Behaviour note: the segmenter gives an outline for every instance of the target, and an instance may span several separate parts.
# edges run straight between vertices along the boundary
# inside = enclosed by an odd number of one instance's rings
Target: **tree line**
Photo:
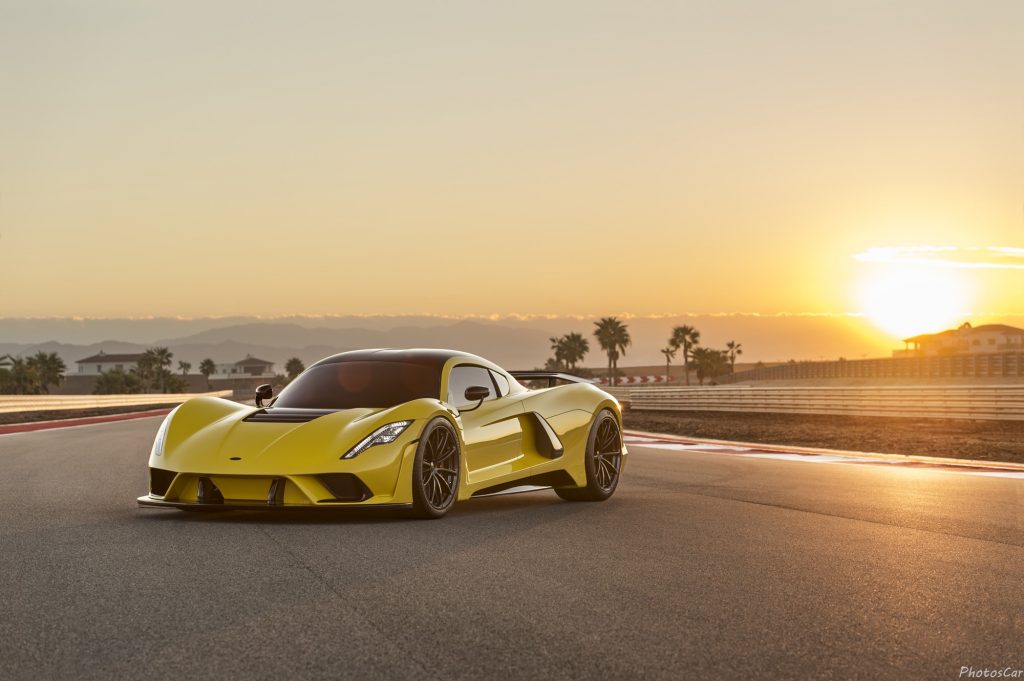
[[[41,351],[27,358],[13,358],[11,369],[0,369],[0,394],[48,394],[51,388],[58,388],[62,383],[66,368],[65,364],[58,354]]]
[[[158,347],[145,350],[136,367],[128,371],[116,369],[100,374],[93,392],[97,394],[129,394],[151,392],[176,393],[184,392],[188,389],[187,376],[192,367],[191,362],[179,361],[177,365],[181,376],[174,375],[170,369],[173,362],[173,353],[166,348]],[[306,368],[299,358],[292,357],[285,364],[286,375],[275,376],[275,384],[283,385],[298,376]],[[210,377],[216,373],[216,363],[210,358],[205,358],[198,364],[198,373],[204,377],[208,389],[212,388]]]
[[[188,384],[185,377],[192,364],[182,361],[177,364],[183,375],[177,376],[171,370],[173,363],[173,354],[167,347],[154,347],[144,351],[135,366],[127,371],[117,368],[101,373],[97,379],[93,390],[93,394],[181,393],[188,391]]]
[[[177,364],[180,377],[172,372],[173,354],[167,347],[156,347],[145,350],[135,367],[129,370],[115,369],[99,374],[93,394],[134,394],[150,392],[181,393],[188,389],[186,378],[193,364],[181,360]],[[690,370],[694,371],[700,384],[734,370],[736,358],[743,353],[741,343],[730,340],[722,350],[700,346],[700,331],[690,325],[673,327],[665,347],[660,350],[666,360],[666,376],[670,375],[671,361],[681,355],[686,385],[690,385]],[[62,385],[66,365],[59,355],[40,351],[28,358],[14,358],[10,369],[0,369],[0,394],[43,394]],[[602,351],[606,354],[608,364],[607,375],[614,386],[619,376],[618,363],[632,343],[627,324],[615,317],[605,317],[594,323],[593,335]],[[553,356],[546,361],[544,369],[554,371],[565,371],[588,377],[593,373],[579,366],[591,349],[589,339],[580,332],[572,332],[565,335],[549,338]],[[306,369],[300,358],[293,357],[285,362],[285,374],[276,376],[275,381],[279,386],[291,381]],[[216,372],[216,365],[212,359],[206,358],[199,363],[198,369],[210,389],[210,376]]]
[[[660,350],[666,360],[666,377],[670,376],[671,362],[681,353],[685,383],[690,386],[690,370],[695,373],[700,385],[704,385],[705,380],[713,380],[717,377],[734,371],[736,359],[743,352],[741,343],[729,341],[723,350],[700,346],[700,332],[694,327],[687,325],[673,327],[665,347]],[[604,317],[594,323],[593,335],[601,349],[607,356],[607,374],[612,385],[616,385],[619,376],[618,363],[632,343],[627,324],[615,317]],[[581,333],[573,332],[563,336],[549,338],[554,355],[545,362],[545,370],[566,371],[580,375],[590,375],[589,371],[578,366],[589,351],[589,342]]]
[[[187,377],[193,365],[186,361],[177,361],[178,376],[172,370],[174,354],[167,347],[154,347],[144,351],[136,365],[128,370],[116,368],[99,374],[92,394],[182,393],[188,390]],[[0,368],[0,394],[46,394],[62,385],[67,369],[65,362],[58,354],[41,351],[27,358],[12,358],[10,369]],[[298,357],[291,357],[285,364],[286,375],[276,376],[277,384],[285,384],[303,372],[306,367]],[[199,362],[198,371],[206,380],[207,388],[211,387],[210,378],[216,371],[216,364],[210,357]]]

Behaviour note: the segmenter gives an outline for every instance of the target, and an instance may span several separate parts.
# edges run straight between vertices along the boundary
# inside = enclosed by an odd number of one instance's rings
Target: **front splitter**
[[[216,511],[251,510],[276,512],[287,511],[320,511],[327,510],[334,511],[345,510],[406,509],[411,508],[411,504],[384,504],[348,503],[329,502],[318,504],[283,504],[249,503],[206,503],[170,501],[145,495],[137,499],[138,505],[143,508],[155,508],[209,511]]]

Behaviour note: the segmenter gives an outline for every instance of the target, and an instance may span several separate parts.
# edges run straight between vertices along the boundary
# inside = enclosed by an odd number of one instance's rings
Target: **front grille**
[[[305,423],[330,413],[334,410],[304,409],[278,408],[267,408],[254,412],[242,420],[248,422],[283,423]]]
[[[177,474],[176,472],[149,467],[150,483],[150,489],[152,494],[158,496],[164,496]]]
[[[333,473],[331,474],[322,474],[317,476],[320,481],[334,496],[334,501],[362,501],[372,496],[371,492],[357,476],[349,473]]]

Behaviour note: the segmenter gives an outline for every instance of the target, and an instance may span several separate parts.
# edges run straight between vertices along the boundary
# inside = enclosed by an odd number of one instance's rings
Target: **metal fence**
[[[0,395],[0,413],[39,411],[74,410],[129,406],[140,406],[181,403],[191,398],[200,396],[231,397],[231,390],[217,392],[201,393],[137,394],[133,395]]]
[[[713,387],[671,388],[613,388],[608,390],[631,410],[820,414],[989,420],[1024,420],[1024,386],[887,387],[777,387],[717,386]]]
[[[919,357],[902,357],[847,360],[794,362],[773,366],[757,368],[717,377],[713,380],[719,383],[730,383],[755,380],[779,380],[873,378],[937,378],[1024,377],[1024,352],[1003,352]]]

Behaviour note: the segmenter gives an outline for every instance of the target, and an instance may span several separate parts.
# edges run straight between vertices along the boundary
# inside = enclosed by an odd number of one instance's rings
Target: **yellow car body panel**
[[[387,408],[354,408],[322,411],[297,422],[265,422],[257,419],[288,409],[262,408],[211,397],[194,398],[177,407],[164,420],[150,456],[151,491],[138,500],[142,506],[209,507],[208,489],[216,490],[216,504],[223,508],[327,508],[373,506],[409,506],[413,503],[412,474],[420,432],[435,418],[447,419],[459,436],[461,453],[457,500],[514,484],[554,480],[562,486],[582,486],[588,483],[584,457],[591,425],[602,410],[613,412],[621,430],[621,413],[616,399],[590,383],[576,383],[529,391],[499,366],[476,356],[450,351],[406,351],[450,354],[440,369],[440,392],[436,397],[422,397]],[[479,366],[501,375],[508,384],[508,393],[461,410],[447,401],[451,370],[459,365]],[[353,458],[341,457],[383,425],[411,421],[394,441],[369,447]],[[561,445],[561,453],[551,451],[551,433]],[[622,465],[627,451],[622,447]],[[339,484],[346,494],[338,495]]]

